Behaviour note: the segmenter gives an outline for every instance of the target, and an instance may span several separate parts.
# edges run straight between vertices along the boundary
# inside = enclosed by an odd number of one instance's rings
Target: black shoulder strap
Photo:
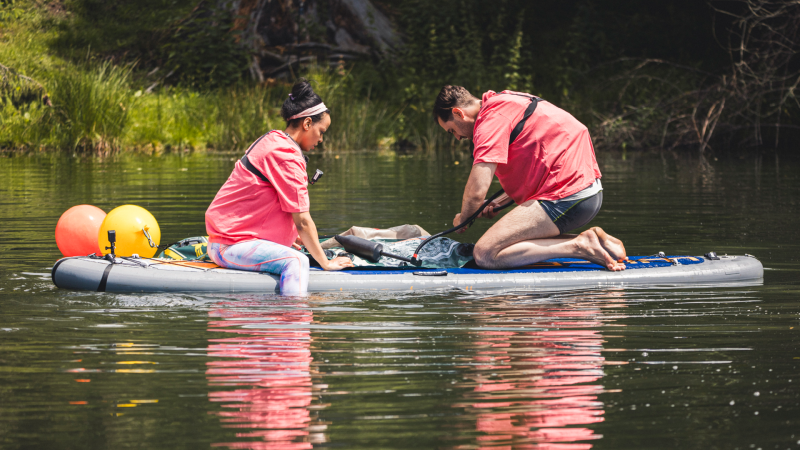
[[[512,131],[510,137],[509,146],[513,143],[523,130],[525,124],[529,117],[532,115],[536,108],[540,99],[540,98],[533,96],[524,96],[526,95],[507,93],[510,95],[516,95],[530,98],[531,102],[525,111],[522,119],[516,125]]]
[[[264,174],[255,167],[249,160],[246,155],[242,157],[241,161],[244,167],[249,171],[266,183],[271,184]]]
[[[260,171],[249,161],[248,156],[249,152],[268,134],[263,135],[250,146],[245,154],[241,159],[243,166],[249,171],[266,183],[271,184],[265,175]]]
[[[266,183],[271,184],[267,177],[250,162],[248,156],[249,152],[269,133],[267,133],[254,142],[250,147],[245,154],[241,159],[243,166],[249,171]],[[309,160],[307,155],[304,154],[302,155],[307,165]]]

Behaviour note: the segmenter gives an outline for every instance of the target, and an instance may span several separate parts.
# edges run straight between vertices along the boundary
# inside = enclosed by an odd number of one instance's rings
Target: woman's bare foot
[[[628,260],[625,248],[622,241],[610,235],[599,227],[593,227],[590,229],[595,232],[598,237],[603,248],[610,254],[612,258],[618,262],[622,262]]]
[[[602,245],[598,235],[592,228],[582,233],[573,241],[577,247],[578,251],[577,256],[604,267],[611,271],[618,271],[625,270],[625,265],[613,259],[613,258]]]

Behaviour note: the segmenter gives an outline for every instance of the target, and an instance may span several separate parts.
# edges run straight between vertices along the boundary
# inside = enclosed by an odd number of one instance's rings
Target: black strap
[[[245,168],[267,184],[271,184],[268,178],[250,162],[247,156],[252,149],[269,133],[263,135],[250,146],[245,154],[241,159],[242,164]],[[302,155],[307,165],[309,159],[307,155],[304,154]]]
[[[510,135],[509,148],[511,145],[522,132],[525,124],[528,119],[533,113],[537,107],[538,103],[542,99],[538,97],[514,93],[503,93],[509,95],[515,95],[529,98],[531,102],[526,109],[524,113],[523,117],[516,125],[512,130]],[[472,156],[474,160],[474,153]]]
[[[241,160],[242,163],[245,168],[266,183],[271,184],[265,175],[254,166],[249,160],[245,154]]]
[[[509,145],[510,146],[522,132],[525,124],[529,117],[532,115],[541,99],[538,97],[512,93],[505,93],[511,95],[515,95],[525,97],[529,97],[531,100],[531,102],[525,111],[522,119],[516,125],[512,131],[510,136]]]
[[[243,166],[249,171],[266,183],[271,184],[266,176],[253,165],[249,160],[247,156],[252,149],[269,133],[267,133],[255,141],[248,149],[245,154],[241,159]]]
[[[97,289],[97,292],[105,292],[106,290],[107,280],[110,272],[114,265],[113,263],[109,263],[109,264],[105,269],[102,275],[101,280]]]

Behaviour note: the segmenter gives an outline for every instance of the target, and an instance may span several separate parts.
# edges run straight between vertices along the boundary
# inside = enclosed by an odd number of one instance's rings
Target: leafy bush
[[[38,147],[47,145],[50,134],[46,126],[49,122],[50,112],[47,107],[37,102],[20,105],[15,105],[11,98],[5,97],[0,99],[0,148]]]

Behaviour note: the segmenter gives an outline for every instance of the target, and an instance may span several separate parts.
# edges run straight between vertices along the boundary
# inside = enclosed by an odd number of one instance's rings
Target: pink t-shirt
[[[548,102],[540,100],[534,113],[528,118],[521,133],[509,148],[509,141],[512,130],[522,118],[530,102],[530,98],[517,95],[500,95],[511,91],[504,91],[500,94],[489,91],[482,96],[482,105],[474,126],[474,163],[497,163],[496,175],[507,194],[518,204],[532,199],[541,200],[558,200],[569,196],[591,185],[601,174],[597,163],[588,129],[570,114]]]
[[[266,183],[244,167],[241,160],[237,161],[232,173],[214,198],[205,215],[207,232],[212,242],[228,245],[255,239],[262,239],[289,246],[295,241],[298,235],[291,213],[309,212],[308,180],[305,161],[297,144],[283,132],[275,130],[263,137],[248,154],[248,159],[271,183]]]

